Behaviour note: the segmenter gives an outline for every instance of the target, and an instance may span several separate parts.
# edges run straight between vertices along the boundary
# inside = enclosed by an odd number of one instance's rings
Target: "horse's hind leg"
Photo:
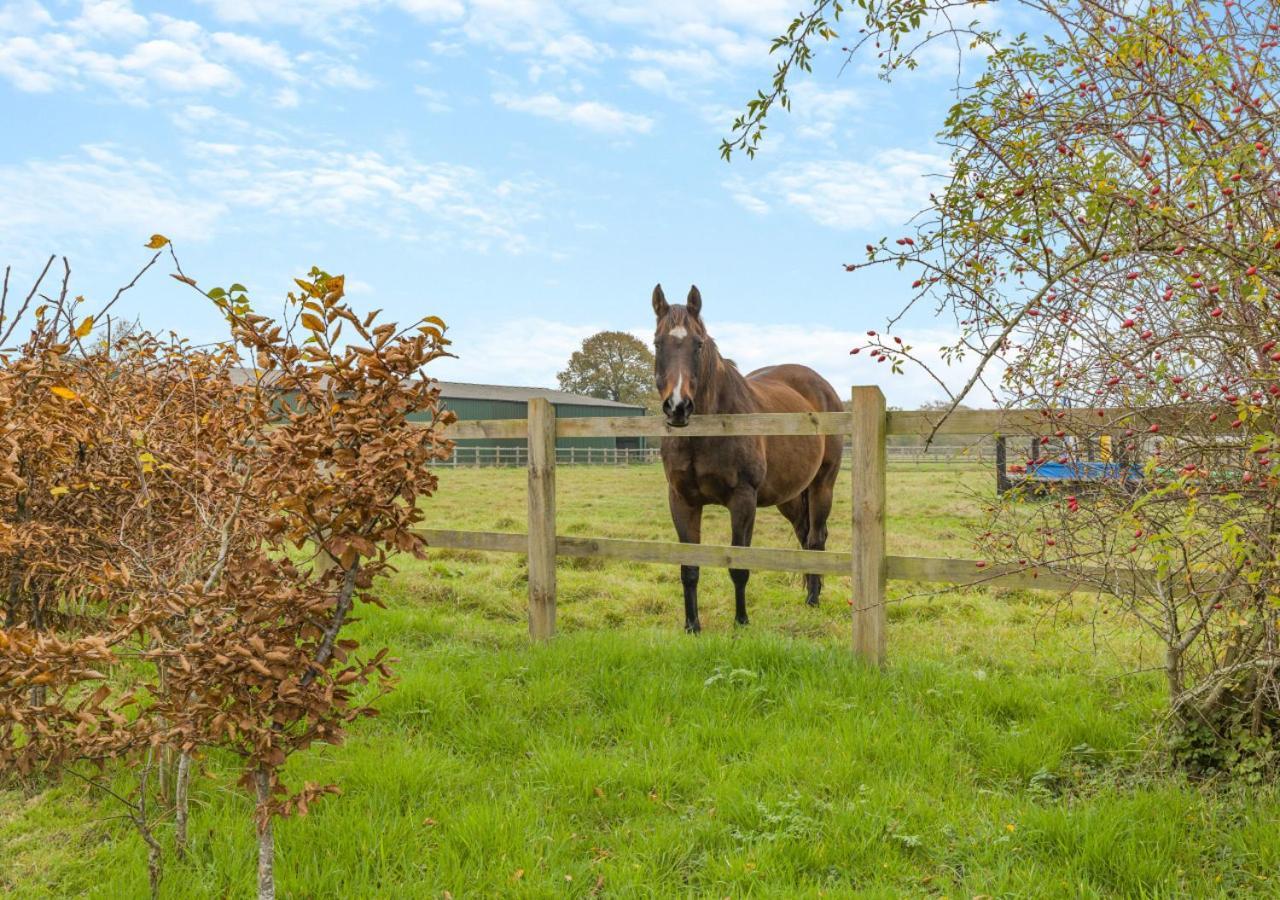
[[[779,503],[777,508],[791,524],[802,549],[807,549],[809,545],[809,539],[810,519],[808,497],[808,488],[806,491],[789,501]],[[806,586],[812,596],[810,579],[817,576],[805,575]]]
[[[816,550],[824,550],[828,534],[827,522],[832,508],[835,484],[839,471],[840,458],[837,454],[833,463],[824,463],[817,476],[805,493],[808,516],[808,525],[805,537],[802,542],[805,549]],[[807,596],[806,601],[809,606],[817,606],[822,588],[822,576],[817,574],[807,574],[806,579]]]

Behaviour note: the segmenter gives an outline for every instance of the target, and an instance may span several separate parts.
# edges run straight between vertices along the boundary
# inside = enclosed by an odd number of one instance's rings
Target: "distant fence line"
[[[887,460],[892,463],[915,464],[949,463],[975,465],[985,465],[994,463],[994,446],[939,446],[935,445],[926,452],[922,446],[886,446]],[[588,465],[621,466],[656,463],[660,461],[660,447],[656,445],[644,448],[556,447],[556,464],[561,465]],[[526,467],[528,463],[528,447],[458,446],[449,460],[441,464],[448,467]],[[845,446],[844,461],[847,468],[851,455],[850,446]]]

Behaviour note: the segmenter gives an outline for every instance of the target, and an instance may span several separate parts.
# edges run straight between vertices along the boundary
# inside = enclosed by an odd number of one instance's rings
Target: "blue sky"
[[[448,321],[460,359],[441,362],[437,378],[547,385],[582,338],[603,327],[652,334],[649,292],[661,280],[673,302],[695,281],[704,296],[704,317],[724,352],[746,368],[782,361],[812,364],[843,391],[852,383],[882,382],[891,403],[910,406],[937,394],[922,375],[895,378],[847,350],[903,304],[911,276],[894,272],[847,275],[840,266],[881,235],[897,236],[945,167],[945,152],[932,138],[952,97],[955,57],[940,49],[892,85],[828,52],[795,94],[793,115],[775,114],[763,153],[726,164],[717,153],[734,115],[773,71],[767,45],[798,10],[797,0],[315,0],[227,0],[158,4],[120,0],[0,2],[0,262],[12,263],[19,285],[54,251],[71,257],[77,291],[98,298],[129,278],[147,256],[141,245],[155,231],[173,238],[186,270],[207,286],[241,281],[264,310],[274,311],[292,276],[315,264],[347,275],[353,302],[403,320],[433,313]],[[122,313],[203,341],[221,334],[216,314],[182,286],[158,276],[127,297]],[[922,311],[905,330],[922,347],[945,340],[952,324]]]

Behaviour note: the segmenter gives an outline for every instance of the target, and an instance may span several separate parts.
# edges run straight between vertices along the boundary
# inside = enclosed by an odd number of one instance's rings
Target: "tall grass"
[[[1152,648],[1097,600],[1079,599],[1064,607],[1032,593],[967,591],[932,597],[909,585],[893,585],[888,670],[871,672],[848,654],[847,580],[830,579],[823,608],[807,610],[799,577],[761,572],[751,579],[752,627],[733,628],[729,579],[720,572],[703,575],[705,633],[695,640],[680,633],[679,582],[669,568],[581,561],[561,567],[561,636],[547,646],[529,647],[524,637],[523,566],[519,558],[453,553],[409,564],[387,586],[388,609],[365,611],[363,638],[392,645],[402,682],[344,747],[316,749],[295,762],[290,778],[340,782],[345,792],[278,831],[281,894],[312,897],[671,896],[950,896],[1091,897],[1274,896],[1280,855],[1275,792],[1188,784],[1151,756],[1163,695],[1158,677],[1134,671],[1152,663]],[[0,889],[21,896],[140,897],[147,890],[143,847],[108,804],[70,782],[35,795],[0,793]],[[190,859],[170,868],[165,891],[174,898],[248,895],[255,877],[248,799],[234,786],[231,762],[211,757],[197,782]],[[661,472],[644,469],[563,469],[560,474],[560,531],[571,533],[668,538]],[[890,552],[965,554],[966,489],[984,487],[987,473],[911,469],[891,473]],[[433,525],[524,530],[523,471],[447,472],[442,495],[431,502]],[[757,531],[759,544],[792,545],[785,521],[766,510]],[[847,492],[842,485],[831,546],[849,540]],[[721,514],[708,520],[707,540],[727,540],[727,523]]]

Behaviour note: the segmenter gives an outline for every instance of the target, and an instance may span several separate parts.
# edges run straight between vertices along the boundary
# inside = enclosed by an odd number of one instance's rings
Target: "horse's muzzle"
[[[674,405],[669,397],[663,403],[662,407],[665,417],[668,426],[679,428],[686,427],[693,412],[694,407],[692,399],[684,399]]]

